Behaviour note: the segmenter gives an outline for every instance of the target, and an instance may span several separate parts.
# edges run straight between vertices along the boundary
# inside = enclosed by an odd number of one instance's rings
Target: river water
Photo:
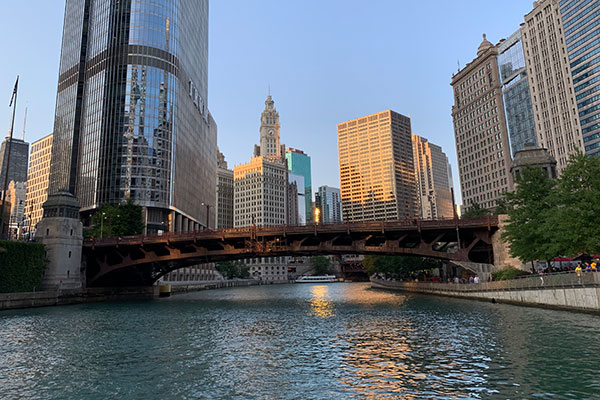
[[[443,399],[600,398],[600,316],[375,290],[363,283],[335,283],[258,286],[198,292],[149,301],[91,304],[0,312],[0,399]]]

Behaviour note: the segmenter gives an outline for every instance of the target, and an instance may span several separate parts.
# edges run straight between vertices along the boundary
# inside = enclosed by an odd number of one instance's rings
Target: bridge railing
[[[400,281],[396,281],[380,279],[374,279],[375,282],[385,286],[400,288],[404,287],[409,288],[411,287],[435,291],[468,292],[493,291],[530,290],[549,288],[583,287],[587,286],[600,287],[600,272],[583,272],[579,274],[572,272],[564,272],[551,274],[527,276],[527,277],[508,280],[474,283],[452,283],[430,282]]]
[[[488,226],[496,226],[498,222],[496,215],[483,217],[460,219],[445,218],[439,219],[418,219],[412,218],[390,221],[373,221],[330,223],[306,225],[287,225],[258,227],[254,226],[239,228],[230,228],[218,230],[207,230],[192,232],[184,232],[180,233],[166,232],[162,234],[128,236],[104,238],[94,238],[84,241],[88,245],[102,245],[137,244],[142,241],[147,242],[171,240],[187,240],[197,238],[205,238],[216,237],[229,234],[249,234],[253,233],[258,236],[282,235],[288,233],[303,233],[322,232],[322,233],[347,230],[354,231],[375,231],[405,227],[414,228],[433,228],[457,226],[461,228]]]

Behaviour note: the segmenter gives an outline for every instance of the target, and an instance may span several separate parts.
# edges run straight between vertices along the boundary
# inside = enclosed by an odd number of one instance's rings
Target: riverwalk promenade
[[[572,272],[529,276],[517,279],[476,283],[451,283],[400,281],[372,278],[371,282],[372,288],[404,291],[447,296],[523,305],[583,311],[600,313],[600,272],[586,272],[579,274]]]

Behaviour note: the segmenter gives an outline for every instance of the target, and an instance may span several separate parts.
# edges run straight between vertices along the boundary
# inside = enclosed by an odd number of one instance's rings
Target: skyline
[[[218,125],[218,144],[231,167],[248,161],[259,138],[260,116],[269,87],[281,119],[281,141],[288,146],[301,149],[312,157],[313,191],[323,185],[339,187],[336,125],[341,122],[388,109],[411,117],[412,131],[441,146],[452,164],[455,187],[459,188],[451,109],[453,100],[450,81],[459,61],[462,68],[474,58],[483,33],[494,43],[512,34],[523,20],[523,15],[531,10],[531,3],[511,1],[510,15],[491,14],[489,6],[473,1],[437,5],[432,12],[430,5],[416,4],[403,5],[390,1],[379,1],[364,9],[357,1],[321,3],[310,1],[301,5],[262,1],[259,8],[253,3],[238,0],[225,2],[211,2],[209,29],[209,93],[208,106]],[[2,53],[12,59],[10,65],[0,65],[0,95],[5,94],[6,106],[0,108],[0,130],[4,124],[7,133],[10,122],[10,110],[7,106],[16,76],[20,75],[19,99],[14,136],[21,137],[25,104],[29,103],[26,139],[30,143],[50,133],[53,128],[64,2],[33,2],[13,4],[3,1],[3,37],[14,37],[0,44]],[[466,19],[473,23],[457,24],[453,21]],[[428,27],[421,29],[422,21],[429,21]],[[26,13],[27,19],[13,18]],[[462,201],[457,190],[457,204]]]

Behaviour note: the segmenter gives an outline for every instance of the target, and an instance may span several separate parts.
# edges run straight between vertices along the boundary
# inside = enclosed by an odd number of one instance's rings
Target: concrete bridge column
[[[519,259],[511,256],[510,253],[510,244],[502,240],[502,236],[509,219],[509,215],[498,215],[498,225],[499,229],[492,235],[492,245],[494,256],[494,265],[497,270],[503,269],[510,266],[527,271],[530,271],[526,265],[522,263]]]
[[[187,233],[188,231],[189,223],[189,219],[186,217],[182,217],[182,231],[183,233]]]
[[[175,219],[175,231],[176,233],[180,233],[182,228],[182,215],[177,213],[176,212]]]

